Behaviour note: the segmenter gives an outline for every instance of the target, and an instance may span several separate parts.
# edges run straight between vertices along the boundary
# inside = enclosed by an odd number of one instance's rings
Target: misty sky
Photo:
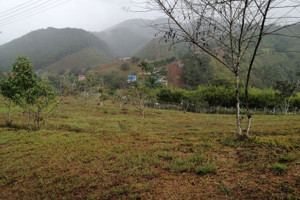
[[[69,27],[76,28],[81,28],[90,31],[100,31],[128,19],[135,18],[143,18],[152,19],[159,17],[149,13],[128,12],[123,8],[130,8],[137,11],[137,2],[142,1],[143,0],[0,0],[0,33],[0,45],[22,36],[27,33],[34,30],[50,27],[61,28]]]
[[[142,10],[138,7],[139,3],[145,2],[145,0],[0,0],[0,45],[22,36],[27,33],[38,29],[50,27],[61,28],[69,27],[74,28],[81,28],[90,31],[101,31],[128,19],[137,18],[153,19],[161,17],[157,14],[146,12],[128,12],[125,8],[129,8],[133,10]],[[300,16],[300,12],[298,8],[292,12],[294,16]],[[282,3],[288,5],[296,0],[287,0]],[[284,14],[288,10],[283,10]],[[275,11],[282,14],[279,10]]]

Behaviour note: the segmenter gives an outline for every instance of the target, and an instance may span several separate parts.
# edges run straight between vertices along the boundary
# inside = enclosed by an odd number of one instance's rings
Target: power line
[[[30,6],[35,4],[36,3],[40,1],[36,1],[30,4],[26,5],[26,4],[31,2],[33,1],[29,1],[27,2],[26,2],[15,7],[5,11],[0,14],[0,17],[5,16],[12,14],[17,11],[22,10],[22,9]],[[21,7],[22,6],[24,7]],[[22,8],[19,8],[20,7]]]
[[[32,0],[28,1],[24,3],[18,5],[5,11],[3,11],[1,15],[13,10],[18,8],[24,5],[27,5],[25,4],[32,2],[30,1]]]
[[[46,11],[53,8],[57,7],[70,1],[72,0],[66,0],[64,1],[58,2],[54,2],[47,4],[42,4],[45,6],[38,8],[40,9],[36,9],[29,11],[31,12],[26,12],[20,13],[13,18],[11,19],[9,19],[1,23],[0,22],[0,26],[5,26],[13,23],[27,18],[32,16]]]
[[[49,4],[54,1],[55,4],[55,0],[47,0],[46,2],[42,2],[42,3],[32,7],[28,9],[26,9],[18,13],[17,11],[17,13],[13,13],[13,15],[7,16],[3,18],[0,18],[0,22],[10,20],[16,17],[22,16],[22,15],[33,11],[37,9],[41,8],[46,5]],[[33,5],[38,2],[40,1],[38,1],[36,2],[35,2],[29,5]],[[29,7],[27,6],[23,7],[22,9],[26,7]],[[20,8],[19,10],[21,10]]]

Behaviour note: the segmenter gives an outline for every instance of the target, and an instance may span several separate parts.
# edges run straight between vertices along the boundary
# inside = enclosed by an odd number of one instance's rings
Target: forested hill
[[[42,69],[51,65],[58,69],[87,68],[96,65],[102,64],[110,61],[115,57],[106,43],[91,33],[80,29],[66,28],[64,29],[48,28],[31,32],[24,36],[1,46],[0,47],[0,70],[5,70],[10,69],[17,56],[28,56],[31,61],[35,65],[35,69]]]
[[[254,67],[251,82],[252,85],[261,88],[272,87],[277,80],[291,80],[300,69],[300,25],[296,26],[290,27],[287,30],[281,31],[276,35],[268,36],[264,37],[263,41],[258,53]],[[182,59],[188,49],[189,45],[176,45],[176,48],[167,48],[168,45],[162,39],[160,42],[156,39],[151,41],[136,53],[135,55],[143,59],[163,59],[174,56],[178,57]],[[225,69],[212,60],[210,66],[210,72],[211,82],[215,79],[228,79],[231,74],[228,70],[223,70]],[[186,63],[185,68],[190,67],[190,71],[197,70],[200,74],[202,69],[199,67],[193,66]],[[205,80],[197,80],[193,86],[197,86],[199,84],[204,84]],[[291,35],[295,36],[297,37],[288,37]],[[198,73],[190,72],[194,75]]]

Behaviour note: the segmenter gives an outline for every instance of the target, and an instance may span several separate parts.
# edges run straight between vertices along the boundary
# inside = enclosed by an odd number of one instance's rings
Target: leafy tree
[[[111,71],[110,73],[105,76],[104,77],[104,84],[108,85],[109,89],[114,90],[118,89],[122,89],[126,88],[128,83],[127,82],[127,77],[120,74],[120,72],[116,71]]]
[[[291,98],[294,96],[296,96],[296,91],[299,85],[299,81],[294,82],[284,81],[277,81],[275,87],[274,87],[277,91],[276,95],[282,103],[283,100],[283,106],[285,114],[286,116],[287,114],[290,106]]]
[[[212,66],[210,66],[210,57],[204,54],[200,55],[189,52],[184,55],[182,59],[183,59],[184,65],[182,73],[183,77],[183,78],[188,85],[193,86],[197,86],[201,84],[207,84],[209,81],[212,75]]]
[[[132,56],[131,59],[133,63],[136,63],[140,61],[140,58],[136,56]]]
[[[39,129],[40,123],[42,120],[41,114],[43,110],[51,104],[55,98],[55,93],[50,86],[48,86],[45,80],[39,81],[37,76],[33,70],[33,66],[27,57],[17,57],[17,61],[13,64],[12,73],[6,80],[1,83],[1,92],[3,96],[22,108],[27,115],[28,123],[29,128],[31,128],[31,122],[30,122],[32,114],[34,115],[34,119],[35,127]]]
[[[130,69],[130,64],[126,62],[125,62],[121,64],[120,69],[124,71],[126,71]]]
[[[132,82],[129,88],[128,95],[128,96],[132,103],[139,112],[140,112],[141,116],[140,124],[138,129],[140,129],[140,128],[143,123],[145,116],[145,108],[146,104],[151,102],[155,100],[155,93],[144,84],[146,83],[142,83],[135,81],[137,82]]]
[[[137,66],[139,67],[144,71],[147,73],[148,72],[154,71],[153,70],[153,66],[151,66],[151,64],[146,61],[142,60],[144,61],[140,61],[142,62]]]
[[[2,95],[3,95],[5,99],[4,103],[7,108],[7,116],[6,125],[10,127],[12,125],[11,114],[12,100],[13,93],[11,91],[12,85],[8,80],[8,76],[3,76],[3,78],[0,83],[0,91]]]

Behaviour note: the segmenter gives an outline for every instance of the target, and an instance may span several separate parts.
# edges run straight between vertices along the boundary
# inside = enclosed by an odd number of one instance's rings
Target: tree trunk
[[[29,115],[31,115],[30,110],[29,108],[27,111],[27,118],[28,128],[31,130],[32,129],[30,119],[31,116]]]
[[[285,97],[284,102],[284,114],[287,115],[287,101]]]
[[[250,115],[247,114],[248,119],[247,126],[247,130],[246,135],[248,136],[250,133],[252,120],[252,116],[249,114]]]
[[[240,101],[239,84],[239,73],[237,72],[235,72],[235,88],[236,92],[235,90],[236,100],[236,121],[237,129],[237,133],[240,137],[242,134],[241,124],[240,107]]]
[[[8,107],[8,111],[7,116],[8,118],[6,123],[8,127],[9,125],[9,128],[12,124],[11,115],[11,104],[12,104],[11,100],[9,100]]]

